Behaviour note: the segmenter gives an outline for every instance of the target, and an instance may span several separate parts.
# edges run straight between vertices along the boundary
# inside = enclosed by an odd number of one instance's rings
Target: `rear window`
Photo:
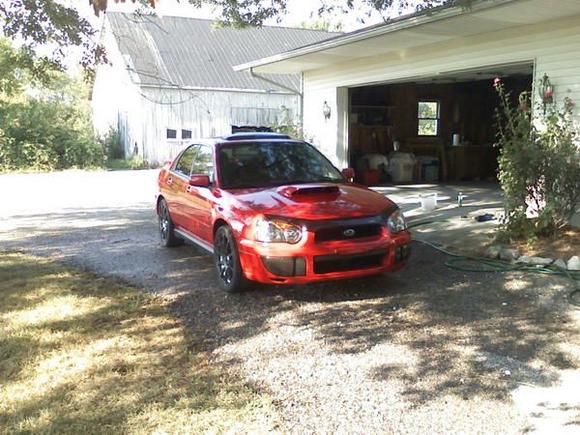
[[[220,180],[222,188],[241,188],[264,187],[288,184],[327,182],[338,182],[343,181],[341,173],[332,164],[329,160],[310,144],[303,142],[264,142],[254,143],[243,143],[221,145],[219,152]]]

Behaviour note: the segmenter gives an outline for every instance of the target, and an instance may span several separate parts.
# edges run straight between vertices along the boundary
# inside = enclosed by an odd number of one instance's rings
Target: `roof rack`
[[[292,139],[289,135],[277,133],[267,132],[239,132],[241,133],[236,133],[223,136],[222,135],[222,139],[227,141],[234,140],[247,140],[270,139]]]

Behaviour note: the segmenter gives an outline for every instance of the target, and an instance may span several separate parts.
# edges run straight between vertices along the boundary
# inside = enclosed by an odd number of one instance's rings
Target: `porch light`
[[[554,88],[549,79],[548,75],[544,74],[543,78],[539,82],[538,91],[543,103],[544,107],[549,104],[553,104],[554,100]]]
[[[328,101],[324,101],[323,108],[323,113],[325,120],[326,120],[330,119],[331,113],[331,109],[327,102]]]

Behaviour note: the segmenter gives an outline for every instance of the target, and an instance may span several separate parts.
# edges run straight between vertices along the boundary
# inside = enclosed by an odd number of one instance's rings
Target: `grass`
[[[141,158],[137,156],[133,156],[132,158],[128,159],[108,159],[105,163],[105,167],[110,170],[127,170],[148,169],[152,167],[148,164]]]
[[[0,433],[185,433],[264,432],[273,428],[273,412],[269,399],[251,388],[225,375],[211,365],[207,357],[172,316],[161,300],[122,284],[63,266],[53,261],[14,253],[0,256]]]

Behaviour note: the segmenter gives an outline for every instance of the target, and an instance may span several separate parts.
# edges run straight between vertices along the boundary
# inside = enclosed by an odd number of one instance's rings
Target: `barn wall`
[[[535,61],[535,81],[546,72],[555,86],[555,99],[561,102],[567,96],[577,102],[576,111],[578,121],[580,121],[580,26],[580,17],[575,16],[565,19],[543,23],[538,25],[517,27],[503,31],[461,38],[451,41],[364,59],[358,59],[323,69],[308,71],[304,73],[304,126],[305,134],[313,139],[316,145],[341,167],[347,164],[343,150],[344,139],[348,133],[347,125],[342,121],[348,113],[348,105],[339,96],[341,88],[372,83],[399,82],[416,78],[480,67],[527,61]],[[332,111],[331,119],[325,121],[322,114],[323,101],[328,101]]]
[[[186,145],[197,139],[230,134],[232,125],[277,125],[287,123],[289,116],[295,123],[299,114],[299,97],[291,94],[253,93],[248,92],[185,90],[150,88],[141,88],[141,101],[142,123],[140,140],[138,147],[147,161],[151,163],[159,163],[172,158]],[[178,139],[166,139],[166,129],[177,129]],[[181,129],[186,129],[192,131],[192,139],[181,140]]]
[[[102,37],[110,64],[98,66],[92,97],[93,123],[97,133],[103,137],[111,129],[118,129],[125,151],[125,156],[130,157],[137,154],[153,165],[172,158],[183,147],[196,138],[204,138],[231,133],[231,125],[254,125],[266,126],[286,124],[290,121],[297,123],[300,118],[300,98],[295,94],[254,91],[176,89],[140,86],[138,74],[132,73],[131,59],[124,59],[112,34],[109,23],[106,19]],[[166,139],[166,128],[178,129],[178,139]],[[180,140],[182,129],[192,130],[192,140]]]
[[[109,64],[99,65],[93,87],[91,102],[94,128],[98,135],[105,136],[111,129],[118,130],[127,155],[132,152],[132,143],[141,142],[142,121],[141,98],[138,85],[133,81],[139,79],[135,76],[131,76],[127,68],[126,63],[122,56],[114,39],[107,20],[105,20],[105,25],[102,32],[103,44],[106,48]]]

